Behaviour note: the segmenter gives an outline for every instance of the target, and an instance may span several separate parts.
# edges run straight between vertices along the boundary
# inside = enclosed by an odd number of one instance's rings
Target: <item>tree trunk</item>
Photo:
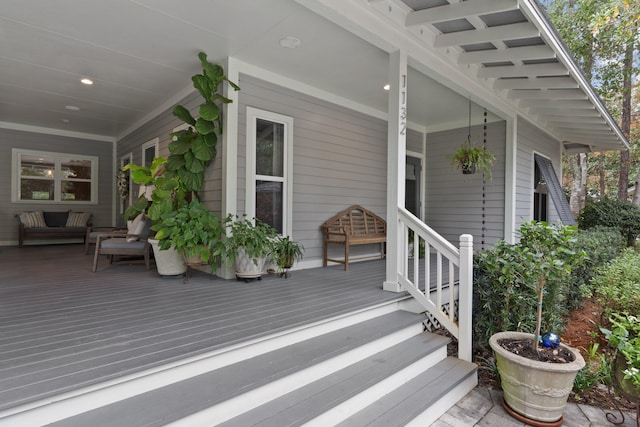
[[[572,182],[570,198],[570,208],[574,216],[577,217],[585,204],[586,198],[587,166],[587,155],[583,153],[579,153],[579,154],[566,156],[567,158],[573,179]]]
[[[599,180],[599,193],[600,199],[604,199],[606,196],[606,184],[605,157],[605,153],[600,151],[598,158]]]
[[[630,134],[631,112],[631,93],[633,65],[633,43],[630,43],[625,52],[624,63],[624,75],[623,90],[622,107],[621,130],[628,139]],[[621,150],[620,167],[620,173],[618,185],[618,200],[627,201],[628,192],[629,158],[630,160],[629,150]]]
[[[640,205],[640,168],[639,168],[636,176],[635,185],[635,191],[633,196],[632,203],[637,204],[635,205]]]

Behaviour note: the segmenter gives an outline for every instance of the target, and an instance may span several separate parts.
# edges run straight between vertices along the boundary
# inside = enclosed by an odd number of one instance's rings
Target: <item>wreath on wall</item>
[[[117,186],[120,198],[125,199],[129,196],[129,175],[128,171],[124,171],[121,169],[117,175]]]

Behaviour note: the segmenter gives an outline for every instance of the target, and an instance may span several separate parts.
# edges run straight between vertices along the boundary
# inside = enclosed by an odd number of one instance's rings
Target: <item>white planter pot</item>
[[[251,258],[246,255],[245,250],[241,247],[236,255],[235,262],[236,276],[239,278],[258,278],[262,276],[264,270],[264,266],[266,262],[266,258],[257,258],[255,263],[253,258]]]
[[[162,276],[170,276],[183,275],[186,271],[186,266],[182,254],[176,251],[173,246],[166,250],[160,250],[159,245],[159,240],[153,239],[148,240],[152,247],[154,252],[155,261],[158,273]]]
[[[493,335],[490,339],[490,345],[494,352],[506,403],[512,410],[526,418],[547,423],[552,423],[560,420],[569,395],[572,389],[577,372],[585,366],[585,362],[578,350],[561,344],[561,347],[571,352],[574,356],[574,361],[569,363],[547,363],[529,359],[512,353],[500,346],[497,341],[504,339],[524,339],[533,340],[534,335],[520,332],[503,332]]]

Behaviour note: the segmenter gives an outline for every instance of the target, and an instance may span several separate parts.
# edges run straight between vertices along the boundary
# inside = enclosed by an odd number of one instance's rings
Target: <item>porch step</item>
[[[195,418],[204,415],[207,425],[222,422],[287,393],[319,379],[422,333],[424,316],[399,310],[398,310],[302,341],[181,381],[64,419],[51,425],[58,426],[81,426],[164,425],[172,421],[183,420],[182,425],[197,425]],[[447,339],[431,334],[431,339],[443,349]]]
[[[346,426],[372,423],[383,426],[404,425],[408,414],[415,415],[423,413],[421,420],[436,419],[476,385],[475,365],[446,357],[447,338],[422,331],[425,315],[396,310],[368,318],[356,313],[339,328],[309,327],[306,336],[298,330],[290,332],[297,337],[286,345],[273,347],[259,343],[250,344],[246,347],[261,346],[255,350],[249,349],[246,357],[231,350],[224,358],[237,357],[235,363],[211,363],[212,369],[168,382],[151,374],[142,387],[134,380],[119,385],[122,396],[101,401],[100,392],[59,400],[64,404],[45,405],[5,418],[0,415],[0,424],[28,426],[44,424],[43,419],[55,426],[159,426],[168,424],[182,426],[217,425],[234,426],[335,425],[341,422]],[[403,415],[392,422],[383,421],[397,413]],[[156,387],[149,387],[148,382],[158,380]],[[165,370],[181,370],[179,366]]]

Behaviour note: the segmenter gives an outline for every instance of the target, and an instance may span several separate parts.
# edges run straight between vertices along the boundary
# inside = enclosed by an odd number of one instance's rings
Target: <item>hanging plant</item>
[[[489,181],[492,177],[491,171],[495,161],[495,155],[483,147],[473,145],[468,137],[463,143],[461,147],[453,154],[449,156],[452,166],[457,167],[462,170],[463,174],[472,174],[480,171]]]

